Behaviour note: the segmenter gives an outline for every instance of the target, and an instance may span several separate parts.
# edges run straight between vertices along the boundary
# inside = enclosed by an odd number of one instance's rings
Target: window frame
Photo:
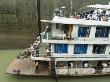
[[[65,54],[63,53],[67,54],[68,52],[68,44],[54,44],[54,53],[61,54]]]
[[[88,44],[76,44],[74,45],[73,54],[87,54],[88,46]],[[79,49],[79,52],[77,52],[78,50]],[[84,50],[85,47],[85,52]],[[83,47],[84,45],[84,49]],[[78,48],[78,47],[79,47],[80,48]]]
[[[98,26],[96,27],[95,38],[109,38],[110,28],[110,27],[104,26]],[[106,31],[103,30],[107,29],[106,30]],[[104,34],[105,32],[105,36]]]
[[[92,52],[93,54],[105,54],[107,45],[106,44],[95,44],[93,45],[93,49]],[[96,48],[94,51],[95,45],[96,47],[99,47],[99,50],[100,52],[98,52],[98,50],[95,50],[98,49],[98,48]],[[102,48],[103,52],[101,52],[101,48]],[[95,51],[97,51],[96,53]],[[102,47],[103,47],[103,48]]]
[[[83,37],[89,37],[90,36],[91,28],[90,26],[79,26],[79,28],[78,28],[78,37],[82,37],[83,38]],[[88,32],[87,30],[89,30]],[[83,30],[81,31],[81,30]],[[84,31],[86,31],[84,32]],[[85,33],[86,32],[86,33]]]

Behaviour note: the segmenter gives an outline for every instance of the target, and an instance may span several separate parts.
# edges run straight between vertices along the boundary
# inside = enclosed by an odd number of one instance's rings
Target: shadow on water
[[[87,76],[73,77],[58,77],[58,82],[110,82],[110,75],[105,75],[103,76]],[[18,81],[23,82],[56,82],[56,81],[47,76],[41,76],[43,77],[39,76],[20,76],[20,78],[17,78],[16,75],[10,75],[10,77]]]

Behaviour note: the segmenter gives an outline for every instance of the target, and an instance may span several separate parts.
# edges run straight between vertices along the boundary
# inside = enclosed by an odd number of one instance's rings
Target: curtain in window
[[[90,27],[79,27],[78,33],[78,37],[88,37],[88,36],[90,33]]]
[[[68,51],[68,45],[66,44],[55,44],[54,47],[54,52],[57,53],[67,53]]]
[[[86,44],[78,44],[74,45],[74,54],[86,54],[87,53],[87,49],[88,45]]]
[[[109,37],[109,27],[97,27],[96,30],[95,37]]]

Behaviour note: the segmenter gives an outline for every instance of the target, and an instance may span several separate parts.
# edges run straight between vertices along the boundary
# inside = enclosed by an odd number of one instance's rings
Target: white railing
[[[42,39],[47,40],[54,40],[52,39],[57,40],[65,40],[66,36],[66,34],[57,34],[53,36],[52,37],[52,33],[48,33],[48,32],[44,34]]]
[[[83,57],[88,58],[110,58],[110,55],[104,54],[89,54],[91,55],[87,54],[70,54],[72,55],[68,54],[52,54],[52,57],[63,57],[61,58],[66,57],[70,58],[68,57],[78,58],[85,58]]]
[[[77,37],[77,39],[72,38],[68,40],[78,41],[94,41],[98,40],[105,41],[110,41],[110,38],[103,38],[105,37],[99,38],[92,38],[88,37],[80,38],[82,37]],[[45,34],[46,37],[42,39],[47,40],[67,40],[66,38],[66,34],[59,34],[53,37],[52,36],[52,34],[48,33]],[[51,36],[53,38],[50,38],[48,37]],[[58,38],[62,38],[63,39],[58,39]],[[52,39],[55,38],[57,39]]]
[[[43,41],[52,41],[50,42],[55,41],[53,42],[61,40],[64,41],[70,41],[68,42],[72,41],[70,42],[75,41],[81,41],[85,42],[83,41],[87,42],[85,41],[90,42],[94,42],[98,41],[105,42],[110,42],[110,38],[100,37],[101,38],[97,38],[83,37],[84,38],[80,37],[75,38],[77,39],[71,38],[69,40],[66,38],[66,34],[57,34],[54,36],[52,36],[52,33],[48,33],[48,32],[44,34],[42,34],[42,37]],[[103,44],[103,43],[102,42],[102,44]]]
[[[59,43],[72,44],[110,44],[110,38],[79,38],[75,39],[68,39],[70,40],[66,39],[47,39],[49,40],[45,39],[43,39],[41,40],[45,43]]]
[[[96,72],[94,68],[56,68],[56,74],[61,75],[79,75],[77,74],[82,75],[85,74],[83,75],[95,74]]]
[[[31,55],[31,59],[34,60],[46,61],[50,61],[50,57],[44,56],[34,57],[36,56]]]
[[[102,71],[102,73],[110,73],[110,68],[108,66],[107,68],[103,68]]]
[[[106,74],[110,73],[110,67],[104,68],[103,67],[101,71],[100,67],[99,69],[91,68],[61,68],[63,67],[59,68],[57,66],[56,70],[56,74],[59,75],[89,75],[102,74]],[[99,72],[98,73],[98,71],[99,71]]]

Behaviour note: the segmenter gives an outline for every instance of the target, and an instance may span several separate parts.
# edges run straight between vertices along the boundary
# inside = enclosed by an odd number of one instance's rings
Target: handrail
[[[77,37],[77,39],[74,39],[74,37],[68,40],[81,41],[94,41],[98,40],[105,41],[110,41],[110,38],[104,37],[98,37],[100,38],[96,37],[92,38],[88,37]],[[48,33],[42,34],[42,39],[51,40],[67,40],[67,38],[62,34],[61,33],[62,37],[61,35],[60,37],[56,35],[56,37],[52,37],[52,33],[46,32]],[[59,35],[60,35],[60,34],[59,33]],[[50,37],[51,37],[51,38],[50,39]]]

